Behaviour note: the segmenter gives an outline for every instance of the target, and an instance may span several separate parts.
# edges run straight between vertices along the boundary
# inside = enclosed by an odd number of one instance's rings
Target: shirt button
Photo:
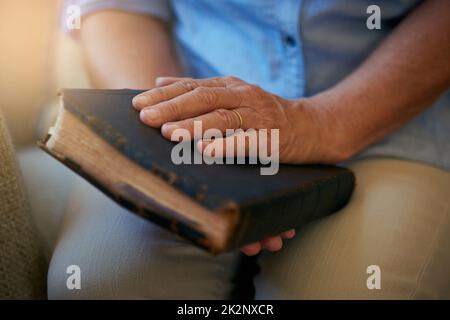
[[[296,45],[296,40],[293,36],[289,35],[285,35],[284,37],[284,41],[287,45],[292,47]]]

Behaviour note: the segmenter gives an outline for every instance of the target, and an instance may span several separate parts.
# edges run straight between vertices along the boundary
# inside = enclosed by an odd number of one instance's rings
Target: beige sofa
[[[52,250],[55,244],[64,213],[65,205],[75,175],[37,148],[36,141],[42,137],[53,121],[58,103],[56,92],[62,87],[88,87],[89,83],[82,64],[81,53],[74,39],[61,35],[57,40],[56,53],[53,57],[54,67],[50,76],[45,79],[54,84],[54,94],[41,104],[30,107],[36,110],[27,114],[26,123],[20,120],[20,109],[14,110],[14,105],[0,103],[0,299],[35,299],[46,298],[46,281],[47,269]]]
[[[21,176],[5,121],[0,109],[0,299],[26,299],[45,298],[46,276],[47,265],[42,242],[37,232],[29,207]]]

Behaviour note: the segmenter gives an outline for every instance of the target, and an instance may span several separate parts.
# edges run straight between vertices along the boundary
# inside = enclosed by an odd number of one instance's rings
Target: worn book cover
[[[56,122],[40,145],[46,151],[79,174],[121,205],[144,218],[153,222],[216,254],[298,227],[337,211],[348,202],[354,188],[355,178],[351,171],[343,167],[318,165],[280,165],[277,175],[260,175],[260,164],[175,164],[171,159],[171,152],[175,144],[163,138],[158,129],[151,128],[140,122],[138,112],[132,106],[132,98],[141,91],[133,90],[108,90],[68,89],[63,91],[61,108]]]

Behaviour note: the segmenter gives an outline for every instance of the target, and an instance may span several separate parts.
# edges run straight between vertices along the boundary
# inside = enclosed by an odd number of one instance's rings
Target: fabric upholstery
[[[44,256],[29,211],[18,168],[15,161],[15,156],[4,118],[0,112],[0,299],[32,299],[45,297],[45,287],[46,265]]]

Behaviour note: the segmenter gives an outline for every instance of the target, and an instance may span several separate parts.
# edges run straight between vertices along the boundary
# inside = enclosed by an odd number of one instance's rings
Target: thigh
[[[281,252],[276,254],[266,254],[261,257],[261,273],[256,280],[257,298],[316,299],[377,299],[450,298],[450,173],[446,171],[421,164],[405,161],[389,159],[368,159],[355,162],[352,166],[357,178],[357,186],[350,203],[338,213],[314,223],[299,231],[296,238],[288,242]],[[381,289],[368,289],[367,282],[373,271],[367,272],[367,268],[373,265],[380,267]]]
[[[35,147],[31,147],[18,151],[18,158],[21,167],[29,201],[31,211],[39,233],[43,240],[47,257],[50,256],[54,246],[65,208],[67,204],[67,200],[72,188],[75,175],[71,170],[64,166],[41,150]]]
[[[48,290],[50,299],[136,299],[147,298],[162,299],[166,298],[181,299],[206,299],[227,298],[232,290],[231,280],[235,272],[238,256],[236,252],[215,257],[168,232],[122,209],[87,183],[79,178],[68,205],[68,211],[52,258],[48,276]],[[67,268],[72,265],[79,266],[81,289],[69,290],[66,284],[68,277]]]

